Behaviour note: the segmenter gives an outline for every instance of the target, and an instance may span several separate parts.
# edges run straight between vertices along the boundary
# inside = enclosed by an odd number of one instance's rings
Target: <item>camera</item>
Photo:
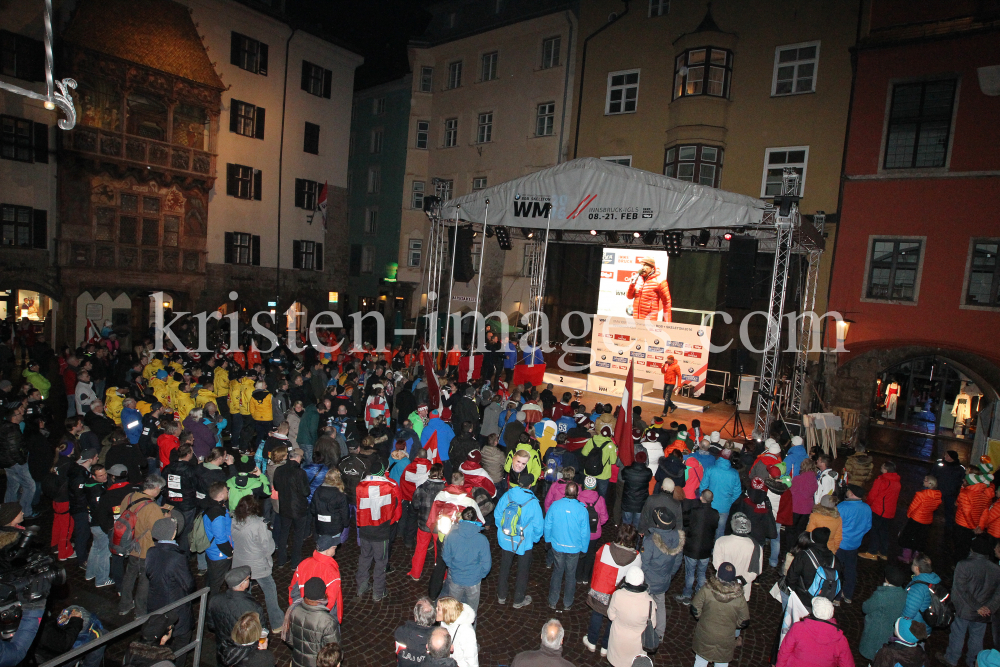
[[[18,541],[0,554],[0,639],[10,640],[16,632],[22,616],[22,603],[29,603],[46,597],[52,585],[63,585],[67,581],[66,571],[44,550],[31,547],[31,542],[39,532],[37,527],[28,527],[23,530],[23,535]]]

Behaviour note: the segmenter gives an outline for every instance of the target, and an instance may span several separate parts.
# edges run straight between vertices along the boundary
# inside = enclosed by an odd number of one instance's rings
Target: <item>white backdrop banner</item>
[[[594,318],[591,352],[591,372],[626,376],[630,360],[635,360],[635,377],[653,380],[657,389],[662,389],[663,383],[661,368],[667,357],[672,354],[680,365],[683,381],[694,386],[693,395],[698,396],[704,392],[708,367],[709,344],[711,339],[711,327],[670,322],[636,321],[628,317],[613,317],[597,314]]]

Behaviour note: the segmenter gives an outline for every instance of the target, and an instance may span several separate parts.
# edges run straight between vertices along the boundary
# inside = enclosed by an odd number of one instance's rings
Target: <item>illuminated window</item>
[[[709,47],[700,47],[685,51],[676,57],[673,98],[704,95],[728,98],[732,74],[733,54],[728,50]]]

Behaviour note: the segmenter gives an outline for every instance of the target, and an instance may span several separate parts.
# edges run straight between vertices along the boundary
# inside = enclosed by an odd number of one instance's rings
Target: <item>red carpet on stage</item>
[[[538,364],[531,366],[524,364],[519,364],[514,367],[512,383],[514,386],[522,384],[526,382],[531,382],[534,387],[543,384],[544,374],[547,367],[543,364]]]

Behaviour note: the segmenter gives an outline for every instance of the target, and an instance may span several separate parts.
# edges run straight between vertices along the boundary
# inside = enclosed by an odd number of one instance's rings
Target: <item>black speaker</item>
[[[470,282],[475,276],[475,268],[473,264],[471,252],[473,241],[473,232],[472,227],[460,227],[457,232],[457,246],[455,250],[455,258],[454,279],[458,282]]]
[[[732,308],[748,309],[752,307],[753,282],[758,244],[757,238],[735,236],[729,242],[729,250],[727,256],[726,295],[726,306]]]

